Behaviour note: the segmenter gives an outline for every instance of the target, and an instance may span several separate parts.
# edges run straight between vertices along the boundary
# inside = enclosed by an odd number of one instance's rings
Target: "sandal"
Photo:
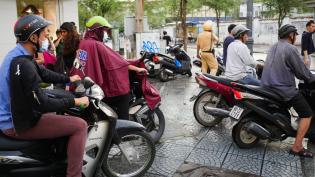
[[[291,149],[289,152],[289,154],[300,156],[300,157],[313,158],[314,154],[310,151],[307,150],[303,148],[303,149],[298,152],[296,152]]]

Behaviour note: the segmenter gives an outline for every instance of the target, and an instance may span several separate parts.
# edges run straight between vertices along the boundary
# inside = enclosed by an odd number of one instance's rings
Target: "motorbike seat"
[[[205,73],[202,74],[208,78],[218,81],[218,82],[223,84],[225,85],[232,86],[231,83],[232,82],[236,82],[225,77],[219,76],[215,76]]]
[[[279,95],[273,91],[263,87],[250,85],[243,85],[242,87],[246,88],[244,89],[250,92],[255,93],[261,96],[264,96],[270,99],[272,99],[276,101],[283,102],[283,98]]]
[[[32,145],[37,141],[20,140],[14,139],[9,137],[5,135],[0,131],[0,151],[12,151],[24,149]]]

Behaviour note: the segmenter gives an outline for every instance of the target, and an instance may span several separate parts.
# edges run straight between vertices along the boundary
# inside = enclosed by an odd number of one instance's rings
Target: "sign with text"
[[[160,34],[158,33],[137,33],[136,36],[136,53],[137,58],[140,58],[140,51],[154,52],[159,53],[161,52],[160,38]]]

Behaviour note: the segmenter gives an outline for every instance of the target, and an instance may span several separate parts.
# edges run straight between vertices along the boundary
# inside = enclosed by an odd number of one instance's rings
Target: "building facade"
[[[75,22],[77,25],[79,21],[78,18],[78,0],[0,0],[0,17],[1,15],[0,22],[1,36],[0,43],[0,64],[7,52],[15,46],[16,40],[14,36],[13,29],[15,23],[19,17],[26,13],[29,13],[34,11],[48,20],[52,22],[52,24],[49,28],[51,32],[51,36],[55,38],[55,31],[63,22],[70,21]]]

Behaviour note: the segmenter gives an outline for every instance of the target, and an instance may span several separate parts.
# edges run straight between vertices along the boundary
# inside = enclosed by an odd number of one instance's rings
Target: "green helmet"
[[[95,16],[93,17],[92,17],[87,21],[86,26],[88,31],[89,31],[102,27],[112,28],[112,25],[108,23],[108,21],[104,18],[100,16]]]

